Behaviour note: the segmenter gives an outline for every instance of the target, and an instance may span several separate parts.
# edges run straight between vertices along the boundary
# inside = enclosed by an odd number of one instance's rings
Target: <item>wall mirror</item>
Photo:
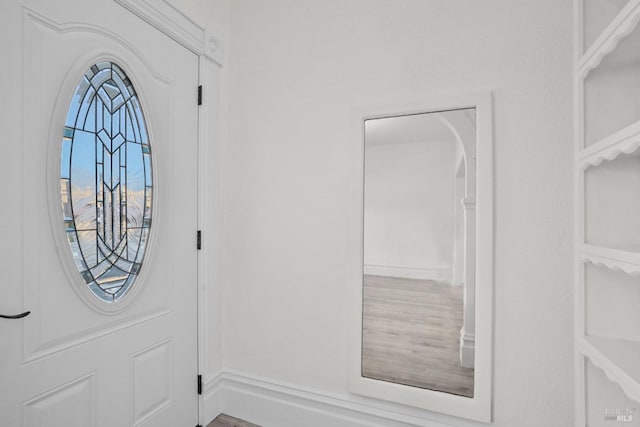
[[[372,119],[365,121],[363,317],[362,370],[363,377],[382,380],[469,397],[473,397],[474,386],[473,381],[475,340],[474,279],[475,249],[474,245],[475,215],[475,168],[471,167],[475,159],[475,108]]]
[[[357,284],[355,303],[358,329],[354,333],[350,386],[354,392],[422,408],[483,421],[490,421],[491,380],[492,216],[491,123],[491,100],[488,95],[464,100],[451,100],[421,108],[381,112],[366,112],[358,115],[358,131],[362,162],[359,218],[361,229]]]

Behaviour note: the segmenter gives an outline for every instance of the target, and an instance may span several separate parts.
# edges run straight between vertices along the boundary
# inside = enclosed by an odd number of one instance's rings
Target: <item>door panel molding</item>
[[[26,427],[52,427],[64,425],[70,427],[94,426],[96,421],[96,404],[95,371],[32,398],[23,404],[23,416],[22,425]],[[71,420],[62,418],[73,413],[73,408],[82,408],[82,419],[74,418],[74,423],[70,423]]]
[[[173,400],[171,369],[173,354],[173,340],[167,339],[141,350],[131,356],[130,380],[132,401],[131,412],[132,425],[137,426],[142,424],[158,413]],[[143,392],[151,390],[151,395]]]
[[[39,334],[36,331],[31,338],[25,330],[25,345],[23,363],[30,363],[49,356],[54,356],[67,350],[114,333],[122,331],[153,320],[157,319],[170,313],[169,309],[153,311],[147,315],[139,316],[132,320],[128,321],[117,322],[112,326],[107,326],[99,325],[92,329],[80,331],[79,333],[67,335],[58,339],[43,342],[37,341],[30,343],[26,338],[34,339],[39,338]]]

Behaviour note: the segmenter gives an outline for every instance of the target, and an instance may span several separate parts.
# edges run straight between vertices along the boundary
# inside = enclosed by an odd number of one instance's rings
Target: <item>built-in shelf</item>
[[[621,155],[640,156],[640,150],[636,151],[640,145],[640,120],[630,125],[599,141],[587,147],[580,152],[579,157],[579,168],[585,169],[591,166],[597,166],[606,160],[613,160]]]
[[[578,45],[575,47],[581,49],[581,54],[587,51],[606,28],[628,3],[631,0],[583,0],[581,11],[579,10],[582,16],[583,24],[581,29],[582,42],[582,46]]]
[[[582,56],[578,64],[577,76],[585,78],[588,73],[599,65],[605,56],[613,51],[621,40],[632,32],[640,19],[640,0],[630,0],[628,3],[612,21]]]
[[[589,262],[600,267],[606,267],[610,269],[622,271],[632,276],[640,276],[640,245],[636,246],[631,245],[623,247],[613,248],[594,245],[585,244],[580,247],[580,259],[584,262]]]
[[[626,395],[635,401],[640,402],[640,342],[610,338],[591,336],[587,336],[578,339],[578,351],[582,354],[590,359],[591,363],[601,369],[609,379],[619,385]]]
[[[575,427],[602,425],[603,409],[640,401],[640,314],[637,309],[640,299],[640,243],[640,216],[640,93],[640,0],[577,0],[575,4],[576,22],[574,75],[575,99],[575,179],[578,269],[575,299],[575,345],[577,366]]]

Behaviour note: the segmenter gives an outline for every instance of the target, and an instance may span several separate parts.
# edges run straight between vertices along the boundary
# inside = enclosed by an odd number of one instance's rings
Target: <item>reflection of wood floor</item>
[[[364,276],[363,336],[363,359],[362,364],[363,376],[461,395],[473,397],[473,369],[461,368],[459,356],[459,333],[462,325],[463,307],[462,287],[455,287],[433,281],[372,276]]]
[[[221,414],[206,427],[260,427],[260,426],[253,424],[247,422],[224,414]]]

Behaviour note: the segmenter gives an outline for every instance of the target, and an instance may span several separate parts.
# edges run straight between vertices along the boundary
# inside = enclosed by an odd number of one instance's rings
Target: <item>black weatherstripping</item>
[[[9,319],[19,319],[23,318],[27,316],[32,312],[28,311],[27,311],[20,314],[14,315],[6,315],[0,314],[0,318]]]

